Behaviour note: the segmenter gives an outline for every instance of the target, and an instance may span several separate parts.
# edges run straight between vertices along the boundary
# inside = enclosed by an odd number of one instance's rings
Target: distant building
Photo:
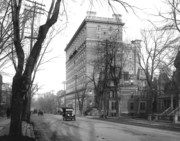
[[[118,36],[116,41],[122,43],[122,29],[124,24],[121,19],[121,15],[115,15],[111,18],[96,17],[96,12],[89,12],[72,38],[68,44],[65,49],[66,55],[66,99],[67,105],[75,107],[75,100],[77,91],[79,93],[83,92],[83,90],[88,79],[88,76],[91,76],[93,71],[93,66],[89,63],[94,60],[95,56],[94,51],[96,48],[98,43],[110,38],[114,35]],[[121,100],[120,105],[120,112],[127,114],[134,110],[134,109],[140,105],[136,105],[132,102],[130,102],[133,97],[139,95],[138,85],[145,86],[144,80],[144,76],[138,64],[138,50],[140,47],[140,40],[134,40],[130,44],[126,44],[126,48],[125,51],[128,55],[127,62],[123,70],[123,77],[121,81],[121,85],[122,89],[118,93]],[[110,94],[109,107],[109,115],[112,116],[116,114],[114,103],[116,102],[113,96],[113,90],[110,89],[106,91]],[[93,87],[89,87],[86,92],[87,96],[86,100],[87,100],[86,106],[90,106],[93,105]]]
[[[10,106],[11,96],[11,90],[12,92],[11,85],[8,83],[3,83],[2,86],[2,91],[1,100],[1,104],[8,105],[6,106]]]
[[[12,93],[11,95],[11,85],[7,83],[3,83],[3,80],[1,74],[0,76],[0,115],[5,113],[6,108],[9,107],[10,107],[11,97]]]

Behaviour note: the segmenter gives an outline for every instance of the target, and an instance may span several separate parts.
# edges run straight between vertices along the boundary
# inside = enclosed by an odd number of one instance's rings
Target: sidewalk
[[[117,118],[110,118],[110,117],[106,119],[100,118],[96,116],[85,116],[88,118],[100,120],[111,122],[119,123],[121,124],[125,124],[139,126],[147,127],[151,128],[155,128],[167,130],[180,131],[180,123],[176,123],[176,124],[171,122],[165,121],[150,121],[146,119],[133,118],[129,117],[124,117],[124,116]]]
[[[9,127],[10,119],[8,119],[5,117],[0,117],[0,136],[7,135],[8,135],[8,131]]]
[[[9,131],[9,129],[10,119],[8,119],[4,117],[0,117],[0,136],[8,135]],[[30,138],[34,138],[35,140],[35,137],[32,125],[25,122],[22,122],[22,132],[23,136],[26,136]]]

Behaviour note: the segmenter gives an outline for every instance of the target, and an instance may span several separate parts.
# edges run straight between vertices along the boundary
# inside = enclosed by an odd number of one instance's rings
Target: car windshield
[[[71,111],[72,113],[73,109],[66,109],[67,113],[69,111]]]

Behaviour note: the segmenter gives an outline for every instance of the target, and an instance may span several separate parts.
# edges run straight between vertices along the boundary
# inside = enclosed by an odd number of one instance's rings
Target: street
[[[180,132],[171,131],[158,129],[144,127],[136,126],[132,125],[120,124],[109,122],[92,119],[90,119],[83,117],[77,117],[77,121],[63,121],[61,115],[56,115],[44,114],[46,115],[42,116],[33,115],[32,118],[35,123],[36,127],[36,130],[39,130],[44,140],[49,141],[179,141],[180,139]]]

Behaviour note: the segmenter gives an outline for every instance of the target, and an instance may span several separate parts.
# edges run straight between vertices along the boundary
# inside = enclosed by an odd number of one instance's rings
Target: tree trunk
[[[37,40],[34,45],[27,60],[25,66],[25,57],[23,48],[20,36],[21,31],[20,30],[20,14],[22,3],[22,1],[18,1],[11,0],[12,14],[13,30],[14,38],[13,36],[15,51],[17,56],[17,60],[16,73],[13,79],[12,91],[11,112],[11,118],[9,134],[11,136],[21,136],[22,134],[21,128],[22,124],[23,101],[24,100],[29,88],[31,80],[31,76],[36,64],[40,54],[42,47],[42,45],[45,39],[50,27],[56,23],[59,13],[61,0],[57,0],[54,6],[55,7],[52,7],[48,13],[48,17],[45,24],[39,27],[38,35]],[[54,4],[53,2],[52,5]]]
[[[25,96],[25,100],[23,102],[23,109],[22,120],[27,122],[30,123],[30,115],[31,101],[31,95],[30,91],[28,91]]]
[[[150,85],[149,88],[147,90],[147,100],[148,98],[147,105],[147,113],[148,115],[152,115],[153,114],[152,105],[152,97],[153,99],[152,93],[152,89]]]
[[[31,118],[31,93],[29,93],[28,96],[28,100],[26,113],[27,117],[27,122],[30,123],[30,118],[31,120],[30,116]]]
[[[11,136],[22,136],[22,126],[23,112],[24,108],[25,110],[24,112],[26,113],[27,104],[29,100],[25,97],[28,96],[28,88],[30,85],[30,77],[24,76],[17,73],[16,74],[13,79],[12,92],[11,116],[11,120],[9,134]],[[25,101],[26,100],[28,101]]]
[[[23,102],[23,106],[22,117],[22,121],[26,121],[27,120],[26,115],[26,111],[28,100],[27,93],[25,96],[25,100]]]
[[[80,105],[80,115],[83,116],[83,101]]]
[[[21,136],[22,134],[22,127],[21,129],[22,123],[22,117],[23,101],[23,97],[22,97],[23,95],[22,86],[23,88],[22,84],[23,86],[22,76],[15,76],[13,80],[12,90],[12,94],[11,109],[11,118],[9,134],[11,136]]]
[[[103,118],[105,118],[106,110],[106,96],[104,92],[103,94]]]
[[[117,115],[115,116],[119,117],[120,116],[119,107],[119,99],[117,90],[117,86],[115,84],[114,94],[115,92],[116,104],[116,111]]]

